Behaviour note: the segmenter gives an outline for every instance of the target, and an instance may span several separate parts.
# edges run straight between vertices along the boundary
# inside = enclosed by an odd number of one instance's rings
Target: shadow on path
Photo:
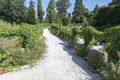
[[[63,45],[64,47],[63,50],[66,51],[67,53],[72,56],[72,59],[75,64],[77,64],[78,66],[81,67],[88,75],[91,76],[92,79],[87,79],[87,80],[102,80],[102,79],[100,79],[100,76],[95,78],[95,77],[92,76],[96,73],[92,69],[90,70],[90,69],[88,69],[88,64],[79,56],[73,51],[71,49],[69,49],[69,47],[67,47],[66,42],[65,40],[61,39],[63,41],[63,43],[59,43],[60,45]],[[59,38],[60,39],[60,38]]]

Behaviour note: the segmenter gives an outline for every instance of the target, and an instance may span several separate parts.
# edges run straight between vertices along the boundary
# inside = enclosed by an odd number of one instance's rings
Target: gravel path
[[[86,65],[84,61],[77,56],[70,50],[64,46],[64,42],[58,38],[54,36],[50,33],[48,29],[45,29],[44,32],[43,36],[45,37],[46,41],[47,48],[47,52],[42,59],[38,62],[37,63],[34,67],[27,69],[22,69],[18,71],[8,72],[10,73],[5,73],[4,75],[0,75],[0,80],[92,80],[91,77],[92,73],[88,70]]]

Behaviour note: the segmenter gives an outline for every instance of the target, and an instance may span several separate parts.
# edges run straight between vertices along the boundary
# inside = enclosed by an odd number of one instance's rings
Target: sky
[[[83,4],[86,8],[90,9],[88,10],[90,11],[94,10],[94,7],[98,4],[100,6],[106,6],[113,0],[83,0]],[[42,0],[42,6],[44,11],[46,11],[46,9],[50,0]],[[68,10],[68,12],[72,13],[74,9],[75,0],[70,0],[71,4],[71,6]],[[31,0],[26,0],[26,5],[28,8],[29,5],[29,1]],[[36,5],[37,1],[37,0],[33,0],[35,3]],[[36,7],[36,6],[35,5],[35,7]]]

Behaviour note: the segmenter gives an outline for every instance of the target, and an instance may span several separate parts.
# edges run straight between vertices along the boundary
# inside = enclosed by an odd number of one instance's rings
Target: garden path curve
[[[44,36],[47,47],[47,51],[43,56],[33,67],[26,69],[22,69],[20,70],[7,73],[5,73],[2,75],[0,75],[0,80],[93,80],[91,76],[94,75],[90,72],[91,71],[87,69],[87,65],[86,64],[81,58],[77,56],[70,50],[64,45],[64,41],[55,36],[51,34],[47,28],[45,30],[44,28],[43,36]]]

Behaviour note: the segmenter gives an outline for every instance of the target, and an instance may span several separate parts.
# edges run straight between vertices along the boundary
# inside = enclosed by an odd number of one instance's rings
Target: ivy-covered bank
[[[45,46],[44,42],[41,37],[43,28],[41,26],[37,25],[22,24],[20,25],[13,24],[13,25],[7,23],[7,24],[2,21],[0,21],[0,41],[1,39],[0,46],[0,71],[4,71],[7,72],[13,70],[15,68],[20,68],[18,67],[25,65],[29,65],[27,64],[31,65],[39,59],[40,55],[44,52],[45,48]]]
[[[119,64],[120,60],[120,40],[119,42],[120,38],[120,26],[118,26],[111,28],[105,32],[99,31],[93,27],[91,26],[81,27],[83,28],[75,27],[65,27],[56,25],[52,25],[50,29],[52,33],[66,40],[67,41],[69,46],[76,51],[76,53],[82,57],[86,60],[87,60],[87,62],[97,70],[95,71],[102,75],[103,79],[106,80],[119,80],[120,78],[120,71],[119,67],[120,63]],[[95,45],[99,45],[102,43],[100,42],[105,42],[106,44],[104,48],[104,49],[100,50],[106,53],[108,58],[107,62],[104,62],[103,59],[101,64],[100,60],[100,58],[104,59],[100,56],[93,53],[95,52],[91,52],[92,56],[89,54],[90,52],[91,47]],[[78,37],[83,38],[84,40],[84,45],[82,46],[75,46],[78,44],[76,44]],[[95,57],[96,55],[96,59]]]

